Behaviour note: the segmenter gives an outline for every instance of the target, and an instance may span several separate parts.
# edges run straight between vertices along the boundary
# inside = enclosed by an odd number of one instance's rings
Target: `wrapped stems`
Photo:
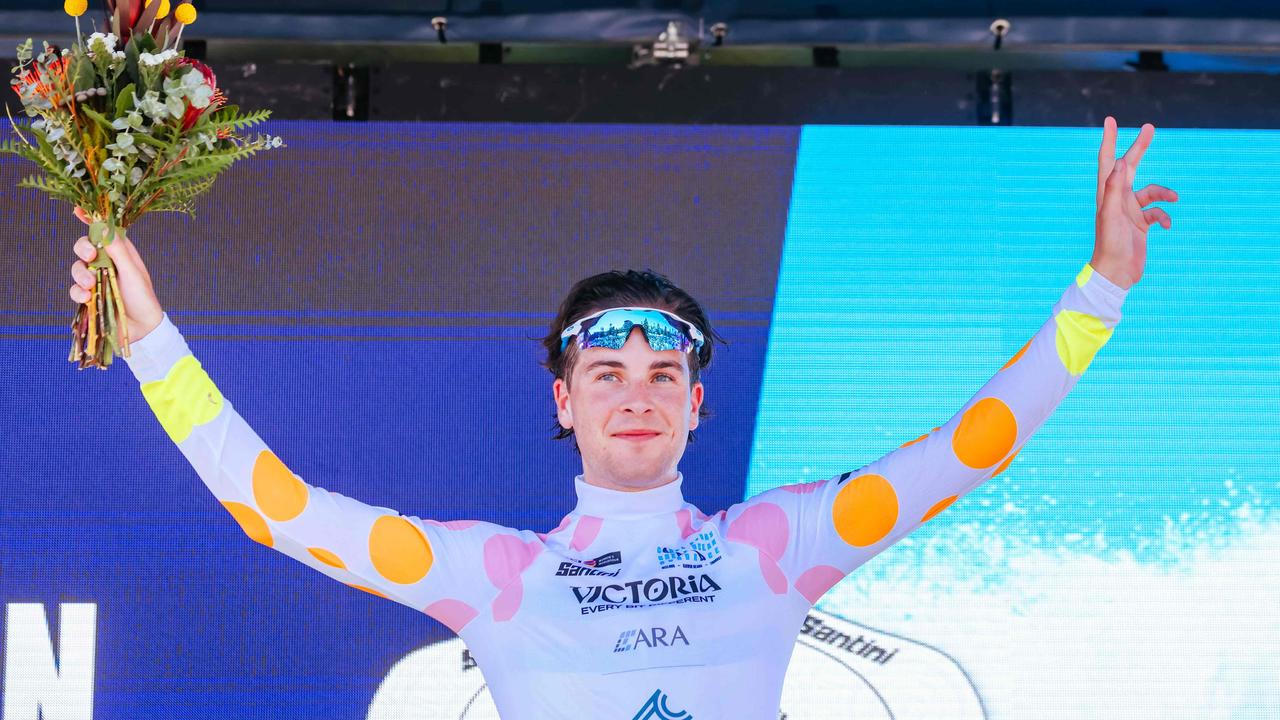
[[[78,363],[78,370],[93,367],[106,371],[115,356],[130,357],[127,317],[118,284],[114,263],[101,247],[97,256],[87,267],[95,276],[95,282],[90,291],[90,298],[79,306],[72,323],[72,343],[68,360]]]

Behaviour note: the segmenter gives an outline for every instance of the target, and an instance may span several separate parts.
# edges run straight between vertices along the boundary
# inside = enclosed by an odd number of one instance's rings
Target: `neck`
[[[590,515],[602,518],[617,517],[641,517],[679,511],[684,505],[682,490],[682,477],[678,472],[672,481],[643,490],[619,490],[586,483],[584,476],[579,476],[574,480],[577,497],[576,513],[580,515]]]
[[[664,486],[679,479],[679,472],[673,468],[667,472],[653,478],[622,479],[614,477],[604,473],[597,473],[584,466],[582,477],[583,481],[590,485],[605,489],[622,492],[640,492]]]

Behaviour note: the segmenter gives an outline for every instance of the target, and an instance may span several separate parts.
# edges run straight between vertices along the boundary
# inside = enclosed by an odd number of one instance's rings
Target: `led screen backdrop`
[[[1097,130],[1076,128],[706,127],[274,123],[290,146],[236,167],[201,205],[199,218],[150,217],[133,231],[166,308],[224,394],[291,468],[310,483],[404,513],[443,520],[468,518],[545,531],[573,506],[571,479],[580,469],[571,446],[550,441],[553,404],[537,341],[574,280],[609,268],[654,267],[700,298],[727,339],[705,377],[712,412],[682,463],[689,500],[711,512],[778,483],[822,478],[863,465],[947,420],[1047,318],[1053,303],[1090,256]],[[1279,134],[1160,129],[1138,177],[1179,189],[1173,232],[1153,230],[1147,277],[1128,295],[1122,323],[1073,392],[1007,470],[838,585],[818,604],[799,636],[780,711],[789,718],[1270,717],[1280,710],[1277,531],[1280,283]],[[63,207],[12,186],[28,169],[0,159],[0,230],[5,238],[0,533],[4,717],[50,717],[493,718],[482,680],[459,641],[428,616],[340,585],[246,539],[162,432],[123,363],[107,373],[77,372],[65,359],[73,306],[65,294],[78,226]]]

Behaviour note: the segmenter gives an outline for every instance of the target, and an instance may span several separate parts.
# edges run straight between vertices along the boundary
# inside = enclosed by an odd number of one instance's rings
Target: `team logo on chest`
[[[580,560],[572,559],[560,562],[554,575],[562,577],[593,576],[603,576],[614,577],[619,574],[619,570],[615,569],[611,571],[603,570],[599,568],[612,566],[621,564],[621,551],[612,551],[593,559],[587,560]]]
[[[690,644],[682,628],[678,624],[672,632],[663,627],[640,628],[625,630],[621,633],[614,647],[614,653],[629,652],[640,648],[673,647],[679,645],[687,646]]]
[[[660,569],[682,568],[693,569],[706,567],[714,564],[722,558],[715,527],[710,527],[689,538],[685,544],[677,547],[657,547],[657,558]]]

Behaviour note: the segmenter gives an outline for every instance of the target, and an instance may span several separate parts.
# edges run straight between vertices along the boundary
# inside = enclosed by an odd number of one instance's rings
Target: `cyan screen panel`
[[[1280,601],[1277,448],[1280,435],[1280,133],[1158,129],[1134,187],[1158,182],[1180,192],[1171,232],[1150,230],[1147,274],[1128,294],[1121,324],[1067,399],[1003,472],[849,577],[822,600],[822,609],[944,650],[973,676],[991,718],[1108,716],[1267,717],[1280,711],[1280,626],[1268,608]],[[1074,128],[808,127],[802,132],[746,495],[789,482],[820,479],[857,468],[946,422],[1034,333],[1092,253],[1099,130]],[[1137,134],[1132,128],[1119,137],[1122,152]]]

